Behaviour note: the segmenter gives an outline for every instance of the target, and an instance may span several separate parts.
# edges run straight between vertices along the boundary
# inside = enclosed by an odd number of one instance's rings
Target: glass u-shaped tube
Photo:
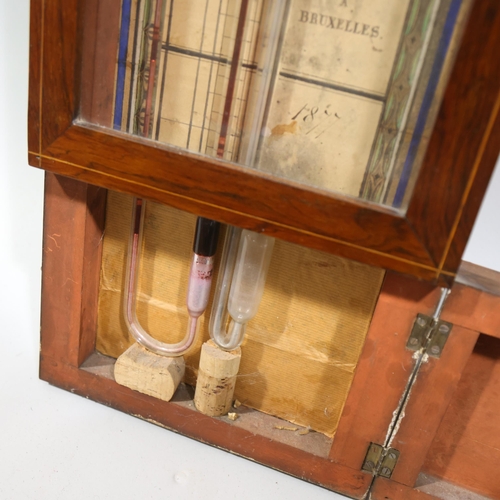
[[[211,281],[213,262],[213,257],[204,257],[200,259],[200,255],[194,254],[191,266],[190,275],[195,271],[197,275],[204,274],[205,279],[201,281],[202,287],[197,289],[197,284],[190,278],[189,283],[187,301],[189,316],[188,328],[185,336],[180,342],[173,344],[164,343],[155,339],[144,330],[137,317],[136,310],[136,296],[138,276],[137,270],[141,252],[145,206],[145,201],[140,199],[134,199],[134,208],[127,260],[127,265],[124,302],[125,320],[128,330],[138,343],[147,349],[157,354],[171,357],[180,356],[191,347],[196,337],[197,321],[205,309],[208,299]]]
[[[274,239],[265,235],[229,226],[227,229],[216,290],[210,319],[209,332],[212,339],[219,347],[225,350],[232,350],[239,347],[244,337],[246,325],[256,314],[262,297],[274,245]],[[231,318],[228,325],[228,314]]]

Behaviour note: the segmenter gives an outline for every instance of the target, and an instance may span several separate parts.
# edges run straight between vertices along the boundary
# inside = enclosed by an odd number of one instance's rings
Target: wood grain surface
[[[473,289],[479,290],[491,295],[500,297],[500,272],[485,268],[469,262],[462,261],[456,281],[458,283]]]
[[[455,325],[439,359],[430,357],[422,365],[411,392],[405,411],[405,415],[393,440],[391,446],[399,450],[401,454],[391,479],[396,482],[410,487],[414,486],[442,419],[447,409],[480,333]]]
[[[39,21],[42,25],[40,45],[41,49],[41,82],[39,99],[40,103],[40,127],[41,137],[39,154],[43,152],[47,146],[67,131],[77,114],[79,106],[80,84],[79,78],[80,73],[77,69],[77,63],[79,56],[81,29],[78,20],[82,13],[83,3],[76,0],[42,0],[42,14]]]
[[[301,479],[306,480],[351,497],[361,499],[368,489],[371,479],[370,475],[345,467],[282,443],[273,442],[267,438],[175,404],[164,402],[131,390],[107,379],[62,363],[56,353],[56,358],[46,356],[42,357],[41,378],[62,388],[157,424],[203,442],[263,464]]]
[[[446,270],[454,272],[458,269],[463,252],[487,184],[500,150],[500,59],[497,51],[500,44],[500,5],[497,0],[476,1],[473,7],[431,137],[427,151],[407,214],[409,220],[433,259]]]
[[[442,105],[407,216],[396,211],[329,194],[221,162],[175,151],[140,139],[133,139],[78,122],[81,103],[85,117],[102,115],[99,124],[109,118],[110,102],[92,92],[109,93],[108,79],[89,93],[77,64],[93,60],[105,72],[110,49],[91,52],[91,40],[83,38],[82,20],[97,20],[98,9],[116,8],[117,3],[76,0],[32,0],[32,21],[30,29],[29,152],[30,164],[100,186],[139,195],[194,213],[266,233],[293,242],[427,279],[451,282],[498,153],[500,130],[498,115],[500,8],[497,0],[476,1],[455,68]],[[105,191],[65,177],[46,175],[42,301],[41,377],[53,384],[182,433],[355,498],[362,498],[370,485],[371,475],[360,471],[369,441],[382,442],[414,361],[404,346],[416,312],[432,313],[438,293],[431,285],[392,275],[387,277],[330,455],[329,460],[205,416],[193,410],[138,394],[106,378],[78,368],[95,347],[96,297]],[[471,357],[426,463],[428,469],[479,490],[490,479],[488,493],[497,496],[496,470],[489,467],[499,462],[489,438],[498,420],[487,417],[497,413],[497,376],[497,339],[488,338]],[[417,450],[418,461],[434,431],[470,349],[476,324],[481,320],[481,329],[496,329],[497,323],[486,322],[481,311],[492,307],[491,294],[475,296],[480,308],[465,314],[473,296],[458,284],[445,311],[460,311],[458,335],[450,339],[449,361],[445,350],[441,366],[430,361],[414,389],[420,391],[419,382],[433,384],[439,372],[445,381],[434,393],[422,397],[425,404],[411,409],[397,436],[397,447]],[[408,465],[403,456],[389,488],[383,479],[376,480],[372,498],[430,498],[403,485],[413,481],[417,467]],[[454,465],[459,456],[465,455],[464,441],[475,442],[473,475]],[[106,38],[103,28],[95,23],[89,32]],[[433,415],[424,423],[424,409]],[[416,441],[425,443],[418,452]]]
[[[121,2],[111,1],[87,0],[83,8],[84,29],[82,31],[81,67],[78,69],[81,73],[80,106],[80,117],[92,123],[108,127],[112,127],[113,102],[115,85],[116,51],[116,42],[119,36]]]
[[[384,445],[388,430],[405,388],[414,364],[413,352],[406,350],[406,343],[417,313],[432,314],[439,298],[439,289],[435,289],[429,284],[387,273],[361,355],[333,444],[330,457],[334,462],[356,469],[361,469],[370,442]]]
[[[252,171],[216,160],[206,160],[191,154],[180,155],[175,151],[157,147],[152,148],[147,141],[131,140],[108,131],[97,130],[81,125],[74,125],[48,148],[42,158],[43,168],[90,183],[137,195],[193,213],[207,216],[223,222],[269,234],[289,241],[382,267],[395,268],[399,271],[432,279],[436,277],[436,269],[406,221],[393,210],[371,206],[366,203],[328,195],[319,191],[307,190],[293,183],[282,181],[265,173]],[[121,172],[125,167],[130,175],[124,180]]]
[[[436,499],[437,497],[433,496],[400,484],[380,476],[375,482],[371,492],[371,500],[427,500]]]
[[[41,52],[42,36],[43,0],[31,0],[30,5],[29,66],[28,108],[28,151],[40,153],[40,138],[41,116],[40,102],[41,92],[41,79],[42,63]],[[40,167],[39,157],[35,154],[31,154],[29,160],[30,165]]]
[[[500,499],[500,478],[498,474],[498,464],[500,460],[500,421],[498,417],[500,410],[500,339],[481,334],[473,353],[468,361],[457,389],[443,419],[428,455],[424,467],[425,472],[495,499]]]
[[[196,428],[186,428],[184,409],[161,410],[145,396],[124,393],[113,382],[77,369],[83,358],[91,351],[96,332],[92,330],[95,301],[84,307],[84,297],[91,297],[97,286],[95,279],[85,278],[86,272],[95,277],[100,264],[94,249],[92,258],[85,260],[96,238],[103,232],[99,222],[103,204],[102,191],[80,182],[48,174],[46,181],[46,214],[44,226],[44,240],[41,377],[54,384],[171,427],[201,440],[245,455],[274,467],[358,498],[367,487],[371,476],[359,471],[368,443],[383,441],[393,412],[399,400],[412,364],[411,354],[403,349],[416,312],[432,313],[439,292],[428,284],[390,274],[385,281],[369,334],[331,452],[329,461],[281,444],[269,444],[269,440],[252,434],[249,448],[238,440],[248,440],[247,434],[219,432],[221,423],[197,422]],[[404,488],[403,482],[411,483],[418,468],[417,464],[427,447],[418,445],[434,432],[477,334],[457,325],[440,361],[429,363],[418,380],[394,446],[405,452],[394,473],[393,490],[386,494],[418,494]],[[491,344],[494,339],[474,355],[482,361],[467,365],[471,375],[462,377],[467,383],[460,401],[465,402],[465,418],[460,417],[459,411],[451,411],[452,417],[459,415],[461,424],[458,428],[469,428],[469,420],[476,415],[478,388],[469,387],[470,383],[487,387],[478,412],[481,422],[485,422],[496,399],[486,392],[496,393],[496,376],[490,376],[496,369],[496,344]],[[472,438],[483,449],[488,436],[497,435],[496,431],[487,429],[487,433]],[[474,473],[477,480],[471,487],[477,490],[481,475]],[[455,433],[457,427],[454,420],[448,427]],[[444,444],[445,452],[449,453],[450,445]],[[482,429],[477,422],[471,428]],[[200,428],[209,428],[206,435]],[[429,386],[435,388],[426,395]],[[421,457],[412,464],[414,456]],[[439,456],[444,456],[441,445]],[[455,434],[450,439],[455,442]]]
[[[82,345],[88,346],[92,341],[92,337],[81,339],[80,335],[82,322],[82,289],[86,235],[85,230],[88,212],[87,203],[88,185],[51,174],[46,174],[45,193],[43,239],[42,284],[41,323],[41,354],[62,351],[65,356],[65,362],[77,367],[81,360],[80,350]],[[87,313],[96,314],[87,309]]]

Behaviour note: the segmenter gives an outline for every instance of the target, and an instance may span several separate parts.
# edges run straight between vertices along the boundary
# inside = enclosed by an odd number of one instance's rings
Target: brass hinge
[[[406,348],[413,351],[417,351],[423,348],[425,353],[434,358],[439,358],[445,345],[454,324],[434,318],[419,313],[415,321],[409,338],[406,345]]]
[[[400,453],[399,451],[393,448],[387,448],[375,443],[370,443],[365,459],[363,463],[362,470],[370,472],[375,476],[379,476],[387,478],[391,477],[399,457]]]

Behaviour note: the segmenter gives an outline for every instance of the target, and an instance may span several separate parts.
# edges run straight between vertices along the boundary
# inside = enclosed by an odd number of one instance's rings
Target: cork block
[[[194,401],[196,408],[201,412],[209,416],[218,416],[226,414],[231,407],[238,372],[241,358],[241,352],[240,348],[229,352],[221,349],[210,339],[202,347]]]
[[[154,397],[166,401],[170,401],[174,394],[184,375],[185,365],[183,357],[167,357],[158,355],[147,350],[139,344],[135,343],[117,359],[114,369],[114,374],[116,382],[131,389]]]

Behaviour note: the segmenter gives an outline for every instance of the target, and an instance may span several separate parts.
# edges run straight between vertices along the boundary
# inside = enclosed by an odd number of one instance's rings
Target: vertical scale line
[[[152,40],[150,60],[148,84],[145,103],[145,111],[143,131],[143,137],[149,137],[151,116],[153,103],[153,96],[157,63],[158,51],[160,34],[161,8],[162,0],[157,0],[155,9]]]
[[[190,116],[188,128],[188,132],[186,144],[186,149],[189,149],[190,140],[193,123],[193,119],[196,100],[197,91],[198,87],[199,74],[201,62],[201,57],[198,58],[196,73],[194,90]],[[203,51],[203,42],[205,33],[207,17],[208,6],[210,0],[206,0],[203,25],[201,36],[200,46],[199,50],[201,54]]]
[[[260,31],[260,25],[257,19],[262,17],[264,7],[262,3],[261,6],[260,16],[256,4],[254,4],[255,8],[254,12],[250,14],[250,18],[249,22],[252,24],[251,33],[247,41],[249,44],[250,49],[248,53],[247,67],[243,69],[243,85],[247,85],[245,94],[246,98],[238,98],[239,102],[239,106],[238,111],[234,113],[239,122],[237,128],[238,132],[237,139],[234,144],[232,158],[233,161],[239,161],[239,158],[241,146],[241,140],[243,135],[242,131],[245,121],[245,117],[247,109],[248,97],[253,77],[252,72],[257,72],[256,55],[258,44],[255,44],[253,53],[251,50],[251,43],[256,37],[256,26],[258,26],[257,31]],[[245,60],[242,57],[242,64],[245,64]],[[255,64],[255,70],[251,68]]]
[[[232,103],[236,84],[237,69],[239,65],[239,61],[243,40],[243,36],[245,23],[249,0],[242,0],[238,22],[234,47],[226,95],[222,121],[217,148],[217,158],[223,158],[228,130]]]
[[[174,0],[171,0],[170,5],[169,12],[169,16],[167,28],[167,32],[165,46],[165,55],[164,59],[162,77],[160,85],[159,112],[160,115],[158,121],[157,119],[155,134],[155,140],[159,140],[162,119],[161,114],[164,93],[168,61],[169,50],[170,44],[170,39],[172,24],[173,12]]]
[[[203,119],[200,137],[199,148],[200,153],[203,147],[203,136],[205,131],[205,127],[208,107],[209,101],[211,81],[212,81],[214,61],[212,60],[210,64],[210,70],[208,82],[207,87],[206,97],[204,109]],[[219,21],[216,25],[216,28],[214,36],[214,41],[212,51],[212,55],[215,56],[216,54],[216,49],[218,33],[220,23]],[[222,0],[220,0],[217,18],[220,21],[221,16],[222,4]]]

